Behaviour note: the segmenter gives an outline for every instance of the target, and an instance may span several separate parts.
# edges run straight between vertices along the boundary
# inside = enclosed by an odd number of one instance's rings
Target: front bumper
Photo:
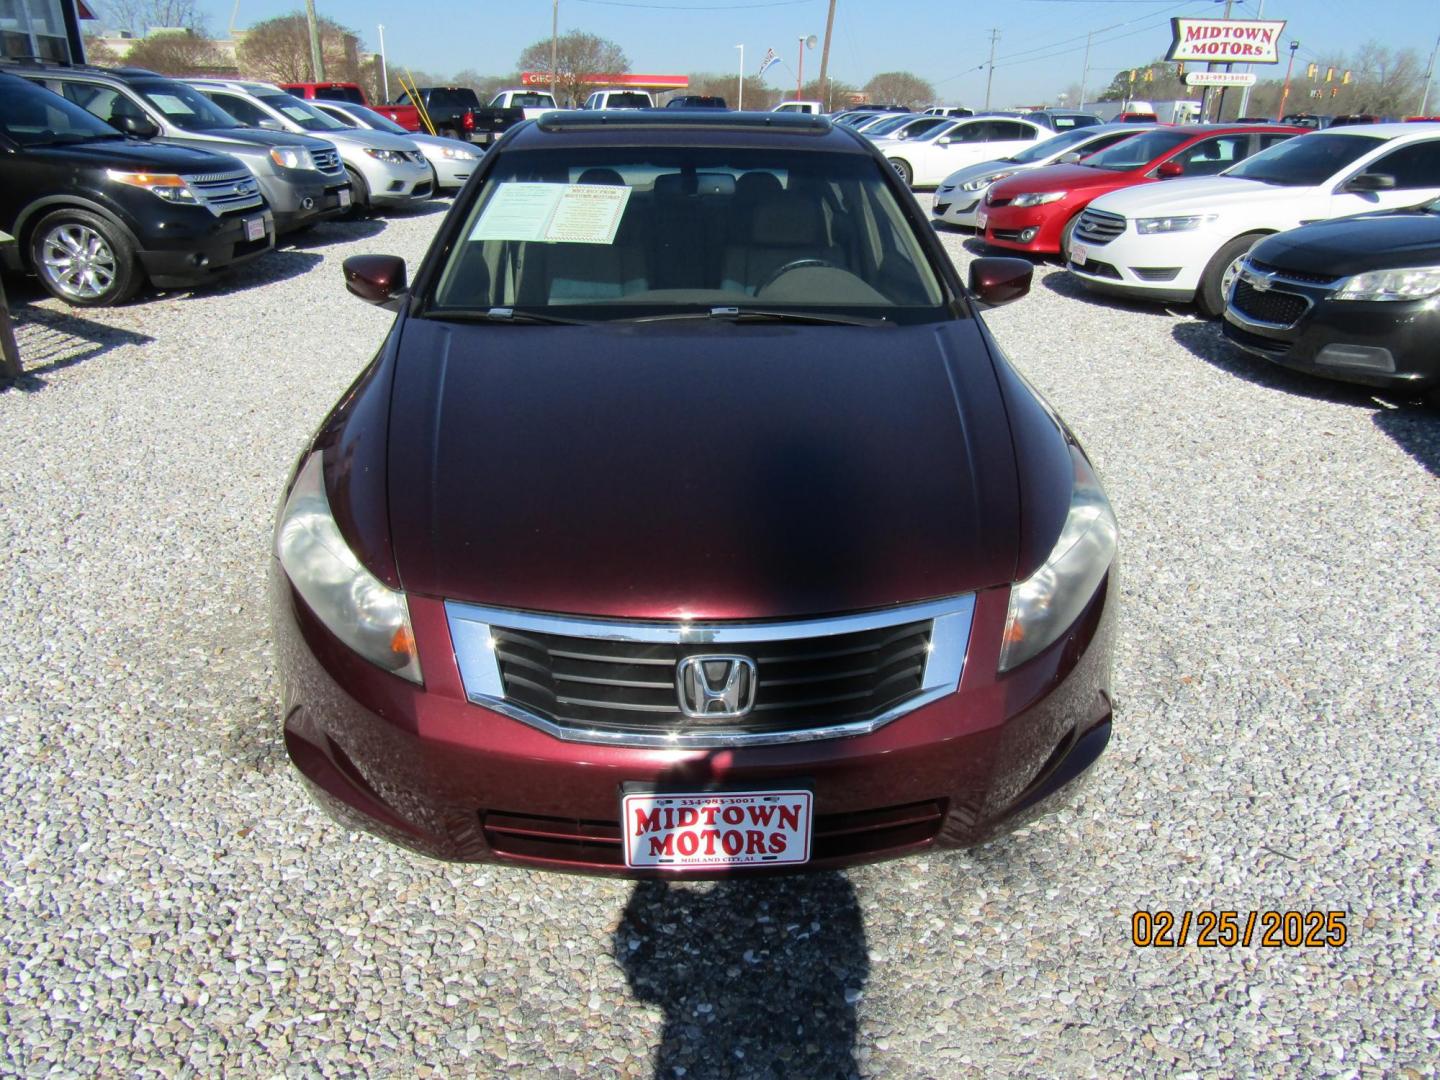
[[[276,231],[273,215],[263,208],[232,213],[216,218],[208,212],[184,215],[184,219],[168,220],[139,237],[138,257],[151,283],[160,288],[186,287],[208,280],[214,276],[260,257],[274,247]],[[262,221],[263,233],[258,239],[248,239],[245,222]]]
[[[1127,222],[1126,231],[1107,243],[1100,244],[1085,240],[1078,231],[1072,240],[1072,256],[1066,268],[1088,288],[1101,293],[1171,303],[1193,302],[1205,268],[1226,239],[1208,230],[1142,236],[1134,232],[1134,222]],[[1077,245],[1084,250],[1085,263],[1077,262],[1073,256]]]
[[[315,170],[280,170],[275,177],[262,178],[262,187],[271,206],[276,224],[277,234],[282,235],[309,224],[337,216],[347,209],[341,205],[340,192],[350,187],[348,178],[342,171],[337,177]]]
[[[958,690],[865,736],[703,752],[570,743],[465,700],[442,601],[412,595],[409,605],[427,685],[422,689],[374,667],[347,650],[313,619],[272,559],[272,619],[284,693],[284,737],[288,753],[316,801],[343,822],[436,857],[589,873],[648,876],[624,867],[619,838],[619,804],[624,785],[647,784],[695,791],[717,785],[774,788],[802,782],[814,791],[814,856],[805,869],[825,869],[934,849],[970,846],[1008,830],[1069,798],[1108,740],[1115,578],[1109,578],[1069,636],[1004,678],[995,673],[1009,590],[978,593],[968,657]],[[665,871],[664,876],[715,877],[741,871]]]
[[[1271,287],[1305,297],[1311,304],[1294,324],[1280,327],[1248,316],[1235,305],[1233,290],[1222,325],[1225,336],[1242,350],[1290,369],[1333,380],[1385,389],[1422,393],[1440,386],[1440,352],[1434,344],[1440,339],[1440,301],[1434,298],[1409,302],[1344,301],[1330,300],[1328,288],[1287,283]]]
[[[480,167],[481,163],[479,159],[467,161],[447,158],[440,154],[427,159],[434,170],[437,188],[442,191],[449,191],[461,189],[472,174]]]
[[[1061,234],[1071,215],[1079,211],[1062,202],[1026,207],[981,205],[976,212],[984,212],[986,219],[984,238],[986,245],[1035,254],[1059,254]]]
[[[362,173],[369,188],[370,205],[392,207],[410,205],[434,198],[435,187],[429,163],[396,165],[372,159],[365,162]]]
[[[956,188],[947,190],[943,188],[937,190],[932,207],[932,217],[937,221],[949,225],[973,229],[977,227],[976,215],[981,208],[985,191],[972,192]]]

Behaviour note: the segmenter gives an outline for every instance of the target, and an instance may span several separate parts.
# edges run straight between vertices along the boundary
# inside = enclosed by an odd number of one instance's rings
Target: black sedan
[[[1322,377],[1413,394],[1425,394],[1440,404],[1440,204],[1439,200],[1408,209],[1319,222],[1266,238],[1249,251],[1228,297],[1224,326],[1225,336],[1245,351],[1290,368]]]

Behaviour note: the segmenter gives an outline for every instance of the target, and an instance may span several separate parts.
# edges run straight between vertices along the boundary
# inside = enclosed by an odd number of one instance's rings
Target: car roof
[[[180,81],[196,86],[202,86],[247,92],[280,90],[279,85],[252,80],[208,78],[187,78]]]
[[[861,136],[821,115],[797,113],[661,110],[600,110],[556,112],[517,128],[507,143],[509,148],[531,150],[562,146],[675,145],[713,144],[717,146],[786,145],[792,148],[870,154],[869,145]]]
[[[1350,124],[1320,129],[1326,134],[1346,136],[1357,136],[1382,137],[1387,139],[1408,136],[1419,138],[1440,136],[1440,124],[1433,124],[1429,122],[1388,122],[1369,124]]]

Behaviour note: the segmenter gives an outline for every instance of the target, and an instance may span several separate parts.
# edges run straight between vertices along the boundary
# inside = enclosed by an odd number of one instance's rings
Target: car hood
[[[299,146],[314,150],[334,149],[333,145],[321,138],[297,133],[272,131],[258,128],[231,128],[227,129],[211,129],[195,132],[183,132],[177,138],[193,134],[231,142],[241,147],[250,146],[271,147],[284,146],[295,147]]]
[[[1117,171],[1074,164],[1056,164],[1027,170],[1020,175],[999,182],[990,189],[996,198],[1011,198],[1022,193],[1053,191],[1072,191],[1093,188],[1112,188],[1118,185],[1139,183],[1144,176],[1140,170]]]
[[[1013,163],[996,159],[964,167],[955,171],[944,179],[941,186],[955,186],[1002,171],[1009,172],[1031,171],[1037,167],[1029,164]]]
[[[1235,177],[1211,177],[1183,178],[1125,188],[1108,194],[1093,204],[1096,208],[1128,215],[1153,212],[1168,216],[1190,213],[1219,213],[1232,208],[1267,203],[1283,204],[1293,201],[1299,193],[1308,193],[1311,189],[1276,185]]]
[[[324,137],[338,144],[346,144],[362,147],[409,152],[417,151],[417,146],[409,137],[372,129],[345,129],[334,131],[327,131]]]
[[[861,610],[961,593],[1011,581],[1016,568],[1019,521],[1015,453],[994,366],[974,319],[900,328],[806,327],[711,322],[572,327],[469,325],[410,318],[401,324],[388,438],[390,530],[398,579],[408,591],[497,606],[613,617],[777,618]]]
[[[1413,209],[1328,220],[1308,225],[1266,238],[1253,252],[1255,258],[1283,269],[1340,276],[1347,276],[1372,270],[1440,264],[1440,214]]]
[[[142,172],[189,173],[244,170],[244,166],[238,161],[217,152],[132,139],[103,139],[92,142],[30,147],[25,152],[36,160],[52,159],[57,164],[108,169],[131,169]]]
[[[437,151],[448,149],[462,149],[470,151],[478,157],[483,151],[462,140],[438,136],[432,136],[418,133],[404,136],[405,140],[424,151],[428,148]],[[387,134],[394,137],[394,133],[378,132],[374,129],[367,129],[373,134]]]

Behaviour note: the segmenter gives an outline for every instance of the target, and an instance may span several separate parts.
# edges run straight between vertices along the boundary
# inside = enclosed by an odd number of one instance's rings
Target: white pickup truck
[[[525,120],[537,119],[547,112],[555,111],[557,107],[554,98],[550,93],[528,89],[509,89],[497,93],[487,107],[493,109],[503,109],[522,108]]]

